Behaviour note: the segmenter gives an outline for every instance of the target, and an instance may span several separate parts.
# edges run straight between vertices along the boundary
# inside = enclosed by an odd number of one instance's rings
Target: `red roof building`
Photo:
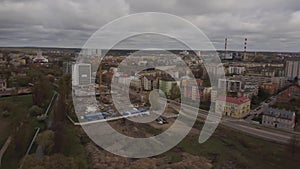
[[[248,97],[231,97],[219,96],[217,99],[217,100],[224,101],[231,103],[238,104],[242,104],[247,102],[250,101]]]
[[[250,114],[250,108],[251,102],[248,97],[231,97],[219,96],[216,101],[216,106],[215,108],[216,112],[221,113],[226,116],[232,117],[235,118],[242,118]]]

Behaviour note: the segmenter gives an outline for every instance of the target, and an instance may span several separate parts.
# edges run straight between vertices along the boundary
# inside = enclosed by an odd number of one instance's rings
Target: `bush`
[[[33,116],[38,116],[42,114],[43,113],[43,109],[36,105],[34,105],[29,109],[29,113]]]
[[[3,118],[4,116],[5,118],[10,116],[11,114],[7,111],[3,111],[2,114]]]

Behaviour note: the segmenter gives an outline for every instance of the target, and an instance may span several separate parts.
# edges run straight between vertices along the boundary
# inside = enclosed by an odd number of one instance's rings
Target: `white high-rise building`
[[[289,58],[286,60],[285,67],[285,77],[289,80],[294,80],[296,76],[297,77],[300,78],[300,58]]]
[[[72,67],[72,84],[76,86],[80,86],[89,85],[91,84],[91,64],[79,63],[78,64],[74,64]]]

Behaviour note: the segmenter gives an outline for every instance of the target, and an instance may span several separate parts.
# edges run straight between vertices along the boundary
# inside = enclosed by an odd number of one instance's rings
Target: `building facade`
[[[262,89],[266,91],[271,95],[273,95],[278,91],[279,87],[280,86],[276,83],[271,83],[273,82],[269,83],[263,83],[261,86]]]
[[[80,63],[78,64],[74,64],[72,67],[72,84],[78,86],[90,85],[91,83],[91,64],[88,64]]]
[[[289,80],[294,80],[296,76],[297,77],[299,78],[300,76],[300,58],[288,58],[285,63],[285,77]]]
[[[245,73],[246,69],[245,67],[235,66],[229,66],[228,68],[228,72],[229,74],[233,74],[240,75]]]
[[[279,102],[284,103],[288,103],[290,100],[295,99],[300,99],[300,86],[296,85],[293,85],[291,86],[282,92],[278,95],[276,101]]]
[[[0,91],[2,91],[6,90],[7,86],[6,80],[1,80],[0,78]]]
[[[203,86],[203,80],[201,79],[192,80],[190,79],[186,79],[181,81],[181,90],[183,90],[183,93],[184,97],[190,99],[194,101],[198,100],[202,98],[207,97],[207,90],[204,91],[205,88]],[[206,93],[204,93],[205,91]],[[204,98],[206,99],[208,98]]]
[[[215,108],[216,112],[224,113],[222,114],[229,117],[238,118],[242,118],[250,114],[250,106],[251,102],[249,98],[245,97],[231,97],[219,96],[216,101],[216,102]]]
[[[179,88],[180,84],[180,81],[173,81],[163,80],[159,80],[159,89],[163,91],[167,97],[170,96],[171,96],[171,91],[172,87],[178,85]]]
[[[291,111],[276,109],[272,108],[268,108],[263,112],[262,123],[263,125],[276,128],[292,130],[295,127],[296,123],[296,113]]]
[[[219,79],[218,84],[218,88],[221,89],[221,88],[226,87],[226,91],[229,93],[241,93],[243,88],[243,84],[242,81],[238,80],[223,79]]]
[[[153,89],[157,89],[158,87],[158,81],[156,77],[152,76],[143,76],[142,81],[142,86],[144,91],[152,91]]]

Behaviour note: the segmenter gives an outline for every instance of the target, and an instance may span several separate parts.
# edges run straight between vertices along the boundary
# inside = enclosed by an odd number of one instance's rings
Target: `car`
[[[163,124],[167,124],[169,122],[164,118],[162,116],[161,120],[162,118]]]
[[[158,124],[163,125],[164,124],[163,121],[159,120],[161,121],[158,121]]]

